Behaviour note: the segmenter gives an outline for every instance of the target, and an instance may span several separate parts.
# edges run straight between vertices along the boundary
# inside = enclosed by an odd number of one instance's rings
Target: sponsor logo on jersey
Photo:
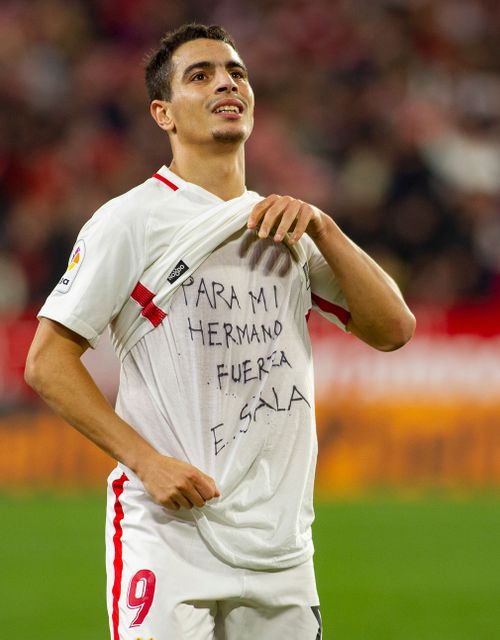
[[[55,290],[61,293],[66,293],[70,288],[82,264],[85,254],[85,244],[82,238],[75,245],[70,256],[67,269],[55,288]]]
[[[169,275],[167,279],[170,284],[172,284],[182,275],[188,270],[188,266],[181,260],[180,260]]]

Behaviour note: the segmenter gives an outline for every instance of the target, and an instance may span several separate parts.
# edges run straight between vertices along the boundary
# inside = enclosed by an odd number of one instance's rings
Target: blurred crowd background
[[[287,193],[313,202],[332,214],[344,229],[392,273],[411,301],[446,303],[500,297],[500,7],[496,0],[256,0],[252,2],[183,0],[2,0],[0,15],[0,314],[18,314],[38,307],[64,271],[71,247],[80,227],[101,204],[147,178],[170,157],[167,140],[150,118],[141,61],[165,31],[190,21],[222,24],[233,36],[247,65],[257,98],[255,130],[248,144],[248,187],[264,193]]]

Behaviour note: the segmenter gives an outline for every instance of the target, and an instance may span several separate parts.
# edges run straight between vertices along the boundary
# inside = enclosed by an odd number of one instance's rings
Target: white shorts
[[[180,520],[156,503],[139,487],[130,482],[119,467],[109,476],[106,533],[107,600],[112,640],[321,640],[321,621],[312,560],[285,570],[257,571],[233,567],[219,560],[208,548],[198,533],[195,523]]]

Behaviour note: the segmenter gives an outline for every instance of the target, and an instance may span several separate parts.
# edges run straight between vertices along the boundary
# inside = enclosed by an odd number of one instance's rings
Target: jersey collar
[[[156,172],[173,185],[179,189],[187,189],[192,192],[197,194],[206,200],[215,203],[220,203],[224,201],[214,194],[203,188],[202,187],[191,182],[186,181],[172,171],[164,165]],[[243,193],[238,197],[240,197],[249,191],[245,188]]]

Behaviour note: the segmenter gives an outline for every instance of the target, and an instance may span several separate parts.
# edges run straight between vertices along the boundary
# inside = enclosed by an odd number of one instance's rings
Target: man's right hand
[[[189,463],[156,453],[143,465],[138,474],[148,492],[157,503],[169,509],[176,510],[183,508],[202,507],[207,501],[220,495],[213,479]]]

